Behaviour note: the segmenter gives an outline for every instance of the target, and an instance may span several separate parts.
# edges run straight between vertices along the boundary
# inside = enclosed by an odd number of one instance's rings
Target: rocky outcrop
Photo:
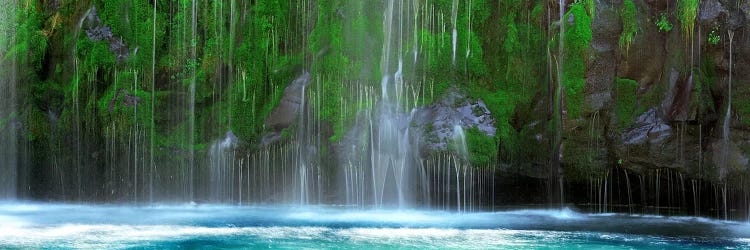
[[[281,139],[281,131],[290,126],[297,120],[302,109],[303,95],[305,88],[310,82],[310,72],[304,71],[285,88],[279,103],[273,110],[271,114],[265,119],[264,124],[267,127],[271,129],[271,132],[262,137],[260,145],[269,145]]]
[[[465,129],[476,128],[487,136],[494,136],[496,132],[495,121],[486,106],[482,100],[471,100],[453,88],[438,102],[429,106],[417,109],[413,117],[413,123],[422,136],[421,144],[423,145],[422,151],[434,151],[447,150],[448,142],[454,137],[454,126],[458,125]]]
[[[84,29],[89,39],[96,41],[105,41],[109,43],[109,49],[116,57],[117,62],[123,62],[129,56],[130,52],[128,46],[123,42],[122,38],[116,37],[111,30],[111,28],[103,24],[97,12],[96,7],[92,7],[85,19],[85,25]]]
[[[738,34],[750,31],[747,23],[750,7],[748,3],[734,4],[721,0],[700,1],[695,32],[691,35],[683,30],[677,17],[668,13],[676,13],[675,4],[663,4],[664,1],[634,1],[638,9],[637,20],[639,29],[633,42],[627,49],[616,45],[622,19],[617,13],[621,2],[596,1],[596,14],[592,23],[593,35],[587,63],[585,103],[591,110],[573,124],[566,126],[564,144],[566,154],[563,158],[570,167],[581,166],[578,153],[592,151],[591,142],[605,140],[604,151],[593,154],[613,158],[603,162],[604,167],[620,162],[624,167],[637,171],[668,168],[696,178],[720,182],[731,181],[732,177],[747,175],[750,134],[749,130],[750,106],[738,98],[750,95],[750,65],[750,37],[735,35],[733,42],[733,103],[730,122],[731,126],[726,166],[719,166],[717,159],[726,153],[720,151],[722,141],[721,122],[728,100],[729,45],[728,30]],[[612,86],[617,78],[637,80],[638,87],[635,93],[618,93],[618,88]],[[651,17],[666,14],[673,27],[671,31],[659,30]],[[637,110],[633,117],[618,117],[617,108]],[[615,97],[635,94],[635,104],[624,104]],[[721,39],[717,44],[708,43],[707,38],[711,31]]]
[[[280,131],[290,126],[298,116],[301,109],[304,88],[310,83],[310,74],[305,71],[284,89],[284,91],[279,103],[273,110],[270,116],[264,121],[264,125],[271,128],[275,131]]]

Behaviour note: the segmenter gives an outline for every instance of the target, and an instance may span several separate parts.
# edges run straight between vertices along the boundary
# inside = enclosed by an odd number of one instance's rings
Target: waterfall
[[[330,4],[304,0],[305,14],[296,28],[284,27],[290,20],[269,16],[260,28],[255,26],[264,13],[249,2],[189,0],[145,3],[137,2],[77,6],[72,13],[71,42],[64,59],[53,56],[50,66],[70,69],[50,78],[50,82],[64,86],[64,102],[60,107],[25,112],[19,109],[21,85],[18,61],[9,59],[0,62],[0,199],[23,196],[27,168],[17,167],[33,156],[29,165],[35,167],[33,189],[48,192],[51,200],[140,202],[211,202],[241,204],[340,204],[367,207],[397,207],[434,206],[449,210],[470,211],[493,197],[488,188],[492,182],[492,170],[470,167],[465,132],[460,125],[453,128],[454,140],[459,147],[450,153],[451,123],[447,128],[438,153],[429,156],[423,144],[423,125],[415,123],[429,106],[420,107],[438,96],[431,91],[435,82],[422,75],[420,61],[430,62],[430,57],[441,56],[447,66],[449,52],[455,65],[457,52],[462,56],[465,42],[467,58],[471,53],[471,18],[475,18],[471,8],[459,9],[470,15],[468,24],[458,13],[460,0],[445,6],[421,0],[390,0],[382,2],[382,50],[348,58],[353,65],[381,57],[380,64],[361,66],[361,72],[343,72],[330,75],[308,64],[315,59],[285,57],[298,49],[295,38],[305,45],[313,25],[308,25],[307,16],[316,16],[314,5]],[[285,87],[297,85],[301,92],[294,92],[292,118],[282,126],[266,126],[263,120]],[[85,52],[93,49],[83,39],[88,39],[98,46],[111,40],[132,40],[127,57],[114,52],[117,66],[105,68]],[[14,42],[17,0],[0,3],[6,11],[0,13],[0,34],[3,46]],[[246,46],[256,35],[263,36],[265,55],[262,63],[245,65],[245,51],[226,47]],[[23,140],[31,146],[23,147],[19,135],[37,135],[35,131],[21,133],[21,115],[41,115],[42,137]],[[307,84],[311,75],[305,71],[290,84],[282,83],[296,68],[299,59],[303,69],[316,73],[317,84]],[[331,141],[331,130],[339,131],[338,125],[346,132],[357,128],[353,141]],[[350,11],[342,7],[339,11],[346,32]],[[378,35],[364,37],[367,44],[353,48],[364,50],[381,41],[369,41]],[[111,18],[121,18],[112,23],[101,20],[94,5]],[[335,117],[338,124],[327,124],[322,115],[324,109]],[[4,46],[0,51],[0,58],[13,58]],[[112,8],[123,9],[123,15],[110,16]],[[35,109],[33,101],[25,100],[23,108]],[[328,87],[341,88],[341,94],[330,94]],[[149,18],[154,22],[150,25],[134,25]],[[381,19],[368,14],[365,23]],[[458,38],[458,26],[469,30]],[[152,56],[142,48],[150,43]],[[105,33],[113,38],[91,38]],[[42,149],[50,152],[35,152],[27,149]],[[138,40],[126,39],[138,33]],[[285,5],[281,3],[278,10],[284,11]],[[146,39],[151,28],[152,40]]]
[[[727,91],[727,106],[723,123],[722,130],[722,151],[723,157],[722,161],[723,166],[721,166],[723,169],[721,173],[721,179],[723,180],[726,174],[725,172],[727,168],[728,161],[729,147],[729,138],[731,118],[732,92],[732,82],[733,44],[734,33],[730,30],[728,33],[730,43],[729,44],[729,71],[728,78],[729,76]]]
[[[298,155],[297,162],[299,169],[300,205],[304,205],[308,203],[308,199],[307,180],[308,179],[307,172],[307,167],[308,161],[305,156],[306,146],[305,140],[306,136],[304,132],[306,127],[304,122],[305,120],[305,101],[306,103],[305,94],[306,86],[302,85],[301,95],[300,102],[300,106],[298,122],[297,135],[300,141],[297,142],[298,150]]]
[[[564,84],[563,74],[564,56],[564,42],[565,24],[564,20],[565,12],[565,0],[559,0],[559,42],[557,66],[557,78],[554,96],[554,107],[552,120],[554,125],[554,138],[552,148],[551,165],[550,163],[548,182],[549,200],[553,203],[552,201],[558,200],[562,208],[564,202],[563,191],[563,181],[560,166],[562,158],[562,123],[563,117],[562,113],[563,107],[562,99]],[[559,193],[559,197],[555,197],[555,188]],[[556,183],[558,186],[554,187]]]
[[[377,123],[373,124],[376,128],[370,136],[373,140],[370,148],[371,162],[371,177],[373,185],[374,204],[377,208],[386,205],[396,205],[402,207],[414,204],[415,200],[410,187],[406,180],[417,172],[414,159],[415,150],[413,150],[409,125],[415,112],[407,113],[402,105],[407,103],[409,86],[405,86],[403,60],[404,28],[404,23],[409,21],[403,19],[404,13],[408,13],[409,4],[399,1],[391,0],[386,3],[383,19],[383,29],[384,35],[381,67],[383,74],[381,81],[381,101],[379,106]],[[394,70],[391,65],[391,59],[395,55],[399,60]]]
[[[729,71],[727,107],[723,123],[722,130],[722,164],[720,167],[720,178],[724,183],[722,190],[723,206],[724,212],[723,216],[726,221],[728,217],[726,181],[725,179],[729,166],[729,138],[731,118],[732,87],[733,47],[734,32],[730,30],[728,31],[729,43]]]
[[[472,0],[469,0],[466,8],[467,10],[468,22],[467,20],[468,31],[466,34],[467,41],[465,58],[468,60],[470,55],[471,49],[470,51],[471,43],[471,39],[472,23],[471,18],[472,4]],[[468,64],[467,62],[467,66],[468,68]]]
[[[155,86],[156,78],[156,70],[155,66],[156,62],[156,39],[157,7],[157,2],[154,0],[153,13],[152,45],[152,63],[151,72],[152,76],[151,83],[151,113],[150,136],[150,150],[149,173],[149,202],[153,202],[153,190],[154,170],[155,166],[154,157],[154,150],[156,133],[155,112],[155,102],[156,98],[155,94],[156,90]]]
[[[454,66],[455,64],[456,57],[457,43],[458,35],[457,31],[457,27],[458,5],[458,0],[452,0],[452,10],[451,14],[452,28],[452,62]]]
[[[189,89],[188,124],[188,142],[189,152],[187,181],[188,197],[189,201],[195,199],[194,190],[194,185],[193,180],[195,177],[194,173],[195,163],[195,140],[196,118],[196,113],[195,108],[197,68],[191,68],[191,77]],[[190,56],[193,64],[192,67],[197,67],[197,28],[197,5],[196,0],[192,0],[191,23],[191,38],[190,42],[191,54]]]
[[[13,58],[9,60],[0,60],[0,199],[12,199],[16,198],[17,192],[18,156],[18,139],[17,132],[18,126],[16,105],[17,107],[17,95],[16,62]],[[0,6],[4,10],[0,14],[0,35],[9,41],[6,43],[0,43],[0,58],[5,58],[15,43],[15,33],[16,13],[17,3],[14,1],[3,1]]]
[[[235,174],[233,168],[235,165],[235,152],[238,142],[238,138],[230,131],[228,131],[223,139],[213,142],[210,148],[210,184],[211,200],[218,202],[227,202],[232,200],[233,196],[232,191],[233,193],[232,182],[233,184]]]
[[[468,161],[469,159],[468,147],[466,141],[466,137],[462,126],[457,124],[458,125],[454,125],[453,131],[453,135],[454,149],[456,154],[464,161]]]
[[[417,117],[429,108],[419,106],[419,96],[431,96],[432,85],[430,81],[421,82],[414,75],[414,68],[404,64],[404,57],[414,56],[415,68],[419,60],[418,31],[420,22],[426,27],[434,25],[434,20],[438,20],[437,27],[442,27],[429,32],[450,34],[452,30],[445,28],[441,12],[436,12],[431,4],[392,0],[385,1],[382,21],[383,39],[380,67],[381,73],[379,95],[372,95],[379,90],[365,81],[355,81],[353,86],[341,85],[345,90],[342,98],[342,113],[351,112],[349,104],[343,100],[347,98],[356,103],[373,103],[370,107],[355,109],[357,117],[337,149],[341,153],[338,160],[340,175],[339,184],[343,193],[341,201],[353,206],[398,207],[428,206],[449,210],[470,211],[492,198],[488,188],[493,182],[489,180],[493,170],[474,168],[469,165],[464,132],[461,126],[454,127],[454,134],[448,130],[444,150],[452,150],[447,145],[461,145],[455,150],[421,156],[420,148],[424,131],[412,126]],[[458,1],[454,1],[453,12],[458,11]]]
[[[413,48],[413,55],[414,65],[418,64],[417,63],[418,51],[418,44],[419,46],[418,37],[418,28],[419,6],[419,1],[417,0],[412,2],[414,7],[413,6],[414,11],[413,16],[414,20],[413,31],[413,42],[412,40]]]
[[[466,142],[466,138],[463,129],[460,125],[455,125],[453,131],[453,139],[455,155],[454,158],[454,167],[456,174],[455,176],[456,180],[456,195],[457,211],[461,213],[461,205],[462,201],[461,196],[460,173],[460,169],[467,169],[465,165],[468,160],[469,155],[468,152],[468,148]],[[466,180],[464,178],[464,185],[466,184]],[[464,211],[466,208],[464,205]],[[465,178],[465,171],[464,176]]]

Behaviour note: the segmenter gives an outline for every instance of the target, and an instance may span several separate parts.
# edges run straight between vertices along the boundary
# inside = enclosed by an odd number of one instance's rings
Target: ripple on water
[[[539,248],[552,246],[567,248],[746,248],[750,247],[750,224],[687,217],[659,217],[618,215],[587,215],[568,210],[525,210],[478,213],[456,213],[414,210],[354,210],[324,207],[291,208],[285,207],[169,206],[149,207],[24,204],[18,206],[0,204],[0,248],[45,248],[49,247],[106,249],[128,247],[167,248],[174,247],[197,248],[212,246],[231,248],[373,248]],[[679,233],[664,234],[674,231]]]

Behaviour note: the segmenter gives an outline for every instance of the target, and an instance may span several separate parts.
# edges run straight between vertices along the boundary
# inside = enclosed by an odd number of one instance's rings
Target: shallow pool
[[[284,248],[288,249],[325,248],[369,249],[378,248],[533,249],[545,248],[624,249],[686,249],[729,248],[750,249],[750,224],[689,217],[634,216],[615,214],[594,215],[577,213],[569,210],[524,210],[478,213],[458,213],[418,210],[361,210],[337,207],[246,207],[199,205],[137,206],[76,205],[29,203],[0,204],[0,248],[84,248],[105,249],[128,248],[197,248],[210,247],[233,248]]]

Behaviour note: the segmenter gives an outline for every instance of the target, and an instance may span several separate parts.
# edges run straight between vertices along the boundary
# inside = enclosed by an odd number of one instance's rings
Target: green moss
[[[495,138],[488,136],[477,128],[473,127],[466,130],[466,142],[469,152],[469,160],[473,166],[487,166],[490,164],[495,162],[497,154],[498,147]]]
[[[358,84],[377,94],[382,74],[380,66],[383,39],[382,22],[382,1],[323,0],[310,2],[308,8],[293,5],[295,1],[201,1],[179,0],[136,1],[128,0],[94,0],[85,2],[65,1],[60,12],[68,16],[58,25],[52,19],[57,13],[44,13],[41,1],[26,1],[17,18],[18,35],[13,52],[4,58],[23,61],[23,88],[34,96],[23,101],[26,109],[18,117],[33,118],[28,134],[36,140],[64,133],[79,124],[92,144],[106,136],[124,136],[136,127],[150,132],[148,140],[155,140],[158,152],[173,152],[173,148],[200,150],[228,130],[232,130],[246,144],[255,144],[268,129],[262,123],[279,102],[285,86],[304,68],[310,70],[315,81],[309,87],[308,100],[316,103],[316,117],[333,130],[328,139],[336,143],[352,124],[358,111],[371,108],[376,100],[355,99],[351,85]],[[493,138],[477,134],[468,136],[480,147],[472,149],[473,162],[482,165],[495,161],[498,149],[516,154],[526,154],[526,142],[534,139],[530,132],[514,127],[545,115],[518,116],[532,111],[543,98],[548,81],[546,2],[518,0],[500,1],[473,0],[459,3],[457,22],[458,34],[455,65],[451,58],[451,0],[415,2],[417,27],[411,27],[412,12],[405,21],[404,44],[391,48],[404,56],[404,77],[421,95],[408,97],[410,102],[428,106],[453,87],[485,102],[496,121],[497,136]],[[576,23],[567,26],[564,68],[568,113],[575,116],[581,113],[586,56],[590,39],[590,22],[595,10],[595,0],[580,0],[570,9]],[[90,4],[95,5],[104,24],[129,47],[130,55],[124,62],[118,62],[106,41],[92,41],[83,33],[74,37],[73,27]],[[74,61],[41,67],[47,53],[53,56],[51,62],[56,64],[59,53],[72,50],[75,44]],[[60,113],[60,122],[50,126],[48,115]],[[194,101],[195,113],[190,115],[186,106]],[[12,41],[0,36],[0,47]],[[411,56],[416,46],[417,63],[412,63]],[[194,100],[187,98],[195,83]],[[48,41],[62,43],[49,46],[53,51],[47,52]],[[189,131],[191,119],[196,121],[194,131]],[[155,72],[151,72],[151,60],[155,60]],[[194,17],[196,30],[191,30]],[[151,115],[151,102],[156,111]],[[286,129],[285,136],[295,131]],[[104,135],[107,129],[115,132]]]
[[[80,69],[81,67],[83,72],[96,73],[97,69],[109,69],[113,68],[116,62],[116,58],[114,54],[109,51],[109,44],[105,41],[92,41],[87,38],[81,38],[78,42],[76,52],[81,61]],[[92,78],[96,76],[90,75]]]
[[[16,8],[15,33],[14,40],[7,40],[3,39],[2,43],[10,48],[1,60],[15,60],[19,65],[28,66],[35,70],[41,70],[43,59],[48,47],[48,38],[43,31],[44,25],[44,14],[39,9],[37,1],[33,1],[13,7]],[[14,41],[14,45],[9,43]]]
[[[618,127],[622,129],[629,127],[635,119],[635,116],[642,112],[642,108],[638,108],[637,98],[638,82],[634,80],[621,78],[617,78],[616,83],[615,108]]]
[[[573,118],[578,117],[583,114],[584,106],[583,98],[584,96],[586,63],[588,56],[589,45],[592,38],[591,21],[591,17],[587,15],[585,8],[582,4],[578,3],[572,5],[564,20],[574,20],[573,24],[565,21],[566,28],[564,36],[565,41],[565,45],[563,65],[563,80],[565,88],[565,106],[568,112],[568,116]]]
[[[157,12],[156,19],[154,21],[153,8],[153,4],[149,1],[113,0],[95,0],[97,11],[104,25],[111,28],[114,36],[122,39],[132,52],[139,51],[128,56],[128,64],[138,67],[150,66],[152,58],[151,52],[154,46],[161,48],[166,40],[166,29],[168,17],[169,4],[164,1],[160,1],[157,5]],[[156,21],[156,32],[154,32],[154,22]],[[162,50],[156,49],[157,53],[161,54]],[[184,4],[188,1],[180,1]]]
[[[716,27],[714,27],[710,33],[709,33],[707,38],[707,42],[712,45],[716,45],[719,43],[720,39],[719,31],[718,30],[718,26]]]
[[[49,136],[50,124],[48,116],[44,112],[33,106],[28,106],[23,113],[26,114],[25,119],[24,125],[28,128],[26,131],[26,136],[29,141],[33,141],[46,142]]]
[[[8,114],[4,117],[0,117],[0,131],[3,131],[10,122],[18,118],[18,113],[15,111],[14,111],[9,114]]]
[[[686,36],[687,40],[691,40],[693,36],[694,30],[695,21],[698,11],[698,0],[678,0],[677,5],[677,17],[680,22],[682,31]]]
[[[119,136],[123,138],[137,128],[138,130],[143,131],[150,129],[151,110],[149,106],[151,102],[151,93],[138,89],[134,86],[138,73],[131,71],[120,72],[115,75],[115,83],[101,96],[97,102],[97,114],[104,125],[115,131],[111,136]]]
[[[625,50],[625,54],[627,54],[630,46],[637,35],[638,27],[637,10],[633,0],[624,0],[622,6],[620,10],[620,15],[622,23],[622,31],[619,38],[619,45],[621,50]]]
[[[655,23],[657,26],[659,30],[659,32],[670,32],[673,27],[671,23],[669,21],[666,14],[664,13],[662,13]]]
[[[586,9],[589,16],[593,18],[595,17],[595,0],[576,0],[576,3],[582,4],[585,8]],[[624,0],[626,1],[628,0]]]
[[[713,60],[714,60],[712,56],[703,56],[702,64],[698,70],[695,79],[695,90],[693,91],[694,95],[692,100],[698,100],[698,107],[699,115],[715,112],[715,105],[711,91],[717,79],[716,72],[716,66]]]

